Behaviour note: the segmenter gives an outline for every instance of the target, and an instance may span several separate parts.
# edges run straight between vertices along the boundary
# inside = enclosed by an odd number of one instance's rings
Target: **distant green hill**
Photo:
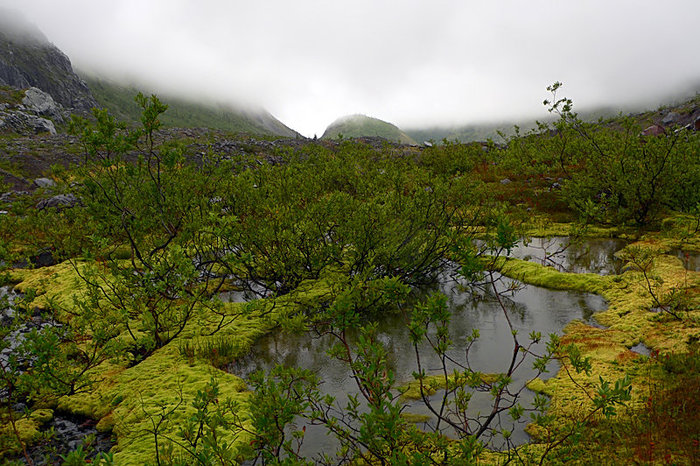
[[[168,111],[160,118],[165,127],[203,127],[239,133],[247,133],[259,135],[294,137],[298,134],[268,113],[262,110],[258,111],[239,110],[232,107],[210,105],[188,101],[159,94],[160,99],[169,106]],[[81,74],[96,100],[111,113],[122,120],[135,123],[139,121],[141,112],[133,97],[140,91],[148,93],[130,86],[123,86],[97,77]]]
[[[341,135],[345,138],[370,137],[380,137],[393,142],[397,142],[405,144],[415,144],[415,140],[402,131],[393,124],[374,118],[363,115],[353,115],[339,118],[327,128],[323,134],[322,139],[337,139]]]

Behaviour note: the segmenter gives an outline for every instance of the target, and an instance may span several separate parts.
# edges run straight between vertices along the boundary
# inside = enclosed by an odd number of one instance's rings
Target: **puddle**
[[[451,315],[450,336],[454,344],[448,355],[463,363],[467,341],[473,329],[479,329],[480,337],[471,347],[469,361],[472,369],[483,372],[506,372],[514,349],[512,335],[502,311],[492,293],[482,291],[475,294],[461,291],[459,284],[445,280],[437,287],[448,296]],[[314,337],[310,334],[294,335],[280,332],[262,338],[247,357],[230,366],[229,371],[245,378],[257,370],[268,371],[277,364],[312,370],[322,381],[321,392],[335,396],[337,405],[345,406],[348,395],[359,392],[346,365],[328,357],[326,351],[334,340],[329,336]],[[544,341],[532,348],[536,352],[543,352],[549,333],[561,333],[564,326],[574,319],[581,319],[590,323],[592,314],[606,308],[606,302],[599,296],[585,293],[549,290],[529,285],[521,285],[518,290],[508,296],[505,304],[513,325],[518,331],[521,344],[528,342],[528,335],[533,330],[541,332]],[[412,381],[412,373],[417,369],[414,350],[403,317],[392,315],[380,320],[378,338],[385,346],[389,354],[388,364],[395,376],[398,385]],[[336,443],[320,426],[307,425],[307,432],[302,449],[304,456],[311,457],[319,452],[335,451]],[[527,420],[515,424],[504,417],[503,427],[514,430],[511,440],[516,444],[526,443],[530,438],[524,431]],[[421,350],[421,363],[429,374],[439,370],[439,360],[426,347]],[[516,373],[514,386],[519,386],[535,374],[530,359]],[[490,397],[478,394],[472,399],[470,411],[488,412]],[[406,411],[411,413],[428,414],[427,408],[421,402],[412,402]],[[519,402],[526,407],[534,397],[533,393],[525,390]],[[503,291],[513,280],[505,279],[498,282],[499,291]],[[553,362],[544,378],[555,374],[558,366]],[[495,448],[503,447],[495,441],[491,446]]]
[[[572,243],[569,237],[553,237],[547,238],[535,237],[525,241],[520,241],[516,247],[510,252],[509,257],[536,262],[546,266],[553,267],[561,272],[580,273],[594,273],[602,275],[610,275],[619,274],[625,263],[616,257],[615,253],[625,247],[629,242],[620,239],[588,238]]]
[[[684,266],[687,270],[696,272],[700,271],[700,253],[695,252],[691,252],[680,250],[675,250],[670,253],[678,257],[683,262]]]

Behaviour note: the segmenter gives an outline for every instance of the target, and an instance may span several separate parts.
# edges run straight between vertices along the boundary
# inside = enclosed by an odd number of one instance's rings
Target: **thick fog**
[[[162,93],[175,93],[213,101],[263,106],[289,126],[306,135],[321,134],[327,125],[341,115],[363,113],[406,127],[452,125],[547,115],[541,101],[548,97],[544,88],[556,80],[565,82],[564,92],[579,108],[636,104],[655,105],[670,97],[700,88],[700,55],[697,36],[700,4],[697,0],[670,0],[658,3],[646,0],[528,1],[490,1],[275,0],[245,1],[205,0],[0,0],[0,6],[17,10],[69,56],[76,68],[144,86]]]

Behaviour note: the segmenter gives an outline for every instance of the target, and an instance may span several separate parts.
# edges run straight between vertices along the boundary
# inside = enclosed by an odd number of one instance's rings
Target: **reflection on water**
[[[675,255],[680,258],[683,263],[685,268],[690,271],[700,271],[700,253],[692,252],[681,250],[675,250],[670,253]]]
[[[624,263],[614,255],[626,245],[627,241],[619,239],[586,239],[579,242],[571,241],[569,237],[552,237],[548,238],[532,238],[527,241],[520,241],[516,247],[511,251],[510,257],[537,262],[544,265],[553,267],[562,272],[583,273],[594,273],[602,275],[619,274]]]
[[[475,328],[480,330],[480,337],[469,351],[469,363],[474,370],[485,372],[505,372],[513,355],[513,337],[502,310],[494,298],[492,291],[465,292],[460,285],[445,274],[437,288],[448,296],[452,317],[450,328],[450,336],[454,344],[449,355],[464,364],[467,339]],[[326,352],[332,341],[330,336],[292,335],[280,332],[266,336],[257,343],[250,354],[230,367],[230,371],[245,378],[252,372],[260,369],[268,371],[277,364],[304,368],[314,371],[322,382],[322,391],[334,396],[340,406],[345,406],[348,394],[358,392],[349,370],[345,365],[327,356]],[[527,344],[530,331],[538,331],[546,338],[533,349],[540,353],[544,352],[547,334],[560,333],[565,325],[576,318],[590,322],[592,314],[605,308],[606,302],[597,295],[576,292],[556,291],[523,284],[517,291],[508,294],[506,309],[513,325],[519,333],[520,344]],[[413,380],[412,373],[417,370],[414,349],[409,338],[405,317],[391,314],[379,321],[379,339],[386,347],[390,356],[388,363],[399,385]],[[310,457],[320,451],[334,451],[335,441],[326,435],[323,427],[307,426],[307,433],[302,452]],[[421,350],[422,365],[429,373],[440,370],[439,360],[425,348]],[[515,381],[519,386],[533,376],[532,363],[527,361],[516,374]],[[487,412],[490,398],[475,396],[470,406],[476,411]],[[529,437],[524,433],[525,419],[521,425],[516,426],[511,440],[518,444],[526,442]],[[413,402],[407,411],[425,415],[428,409],[420,403]],[[528,407],[534,395],[526,390],[520,403]],[[499,291],[506,290],[510,281],[501,277],[497,283]],[[512,421],[507,421],[502,427],[512,427]],[[551,373],[557,369],[553,362],[550,366]]]

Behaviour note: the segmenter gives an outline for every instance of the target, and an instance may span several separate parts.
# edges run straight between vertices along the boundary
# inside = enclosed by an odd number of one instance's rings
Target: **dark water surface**
[[[598,239],[586,239],[579,241],[573,241],[568,237],[551,237],[547,238],[535,237],[519,243],[511,252],[510,257],[536,262],[548,266],[553,267],[562,272],[581,273],[594,273],[602,275],[618,274],[624,265],[623,261],[616,257],[615,253],[625,247],[629,242],[625,240],[604,238]]]
[[[513,338],[503,310],[496,299],[492,289],[467,291],[446,272],[435,288],[446,294],[452,315],[450,330],[453,346],[449,354],[460,363],[464,363],[468,339],[474,329],[479,329],[480,337],[469,351],[469,363],[472,369],[486,373],[505,372],[509,366],[513,352]],[[345,406],[348,394],[355,394],[359,392],[346,365],[327,356],[326,351],[334,341],[331,336],[315,336],[311,333],[293,334],[279,332],[268,335],[257,342],[250,354],[230,367],[232,372],[245,378],[255,370],[269,371],[277,364],[311,370],[322,380],[322,392],[334,396],[340,406]],[[606,309],[606,302],[595,294],[550,290],[520,283],[498,276],[497,289],[505,294],[505,309],[522,344],[527,344],[529,332],[536,331],[543,335],[543,341],[533,348],[542,354],[549,333],[561,334],[564,326],[573,320],[578,319],[591,323],[593,313]],[[616,273],[613,253],[623,247],[625,242],[613,240],[592,240],[583,245],[567,246],[567,238],[555,238],[551,240],[536,239],[526,246],[520,245],[512,252],[511,256],[531,260],[554,260],[557,267],[578,272],[603,273]],[[387,315],[380,320],[378,338],[385,346],[389,354],[389,365],[399,385],[413,380],[412,373],[417,370],[414,348],[410,341],[405,316]],[[325,430],[317,426],[308,426],[303,451],[308,457],[320,452],[333,452],[337,443],[325,434]],[[528,442],[528,435],[524,432],[525,420],[516,426],[504,416],[502,427],[514,430],[511,440],[517,444]],[[440,367],[439,360],[425,347],[421,349],[422,366],[429,373],[439,374]],[[516,373],[514,387],[520,386],[536,374],[529,359]],[[475,413],[490,411],[490,396],[476,394],[470,406]],[[427,408],[420,402],[409,402],[407,413],[428,414]],[[526,389],[521,396],[521,405],[528,407],[535,395]],[[543,378],[553,375],[557,369],[556,363],[552,363]],[[502,439],[493,439],[492,447],[502,447]],[[512,283],[518,290],[506,293]],[[562,249],[561,254],[551,255],[553,251]]]
[[[700,253],[687,251],[678,249],[671,252],[671,253],[680,259],[683,263],[685,268],[690,271],[700,271]]]

